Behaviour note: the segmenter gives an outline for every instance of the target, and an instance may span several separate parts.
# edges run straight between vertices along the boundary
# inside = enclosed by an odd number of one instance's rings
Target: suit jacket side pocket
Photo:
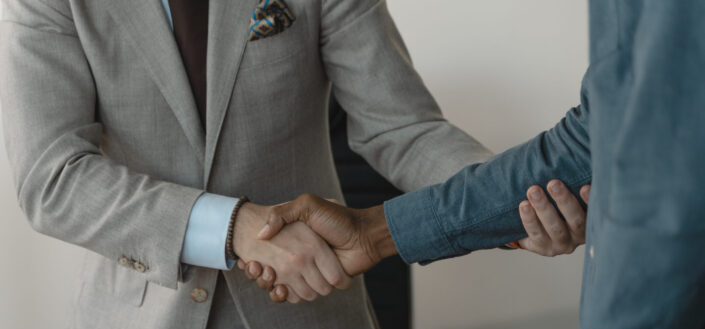
[[[147,281],[145,275],[134,270],[128,267],[119,265],[116,261],[111,261],[99,255],[87,254],[85,265],[83,271],[83,289],[82,294],[88,293],[92,290],[113,296],[120,301],[139,307],[142,305],[147,285]]]

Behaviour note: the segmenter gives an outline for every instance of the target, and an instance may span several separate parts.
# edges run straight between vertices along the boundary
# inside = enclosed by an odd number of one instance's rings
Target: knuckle
[[[565,244],[558,246],[556,251],[557,255],[563,255],[570,254],[574,251],[575,247],[573,245],[569,244]]]
[[[532,204],[538,213],[544,213],[550,211],[553,206],[553,205],[544,198],[541,199],[536,201],[532,201]]]
[[[303,298],[307,301],[313,301],[319,296],[314,292],[310,291],[305,293],[304,296],[300,296]]]
[[[536,252],[535,253],[545,257],[555,257],[556,255],[555,249],[549,246],[547,247],[538,247],[537,245],[536,249],[530,250],[534,252]]]
[[[586,224],[584,219],[579,219],[581,220],[574,221],[572,225],[575,231],[581,232],[585,230],[585,224]]]
[[[280,213],[282,212],[282,207],[279,205],[274,205],[276,206],[271,206],[267,211],[267,216],[269,219],[270,220],[274,220],[278,218]]]
[[[566,233],[564,229],[559,225],[553,225],[548,228],[550,233],[555,236],[560,238],[565,237]]]
[[[546,238],[542,234],[538,234],[535,236],[533,236],[528,239],[531,241],[531,244],[540,250],[546,249],[546,246],[549,244]]]
[[[342,284],[343,282],[342,275],[341,275],[338,273],[331,275],[329,283],[334,286],[338,286]]]
[[[524,213],[520,214],[520,217],[524,225],[529,225],[533,226],[536,221],[535,218],[528,214],[522,214]]]
[[[296,272],[296,270],[293,265],[287,263],[287,264],[280,266],[277,270],[277,272],[281,278],[287,278],[293,276]]]
[[[556,193],[557,192],[554,192],[550,194],[552,197],[558,205],[563,206],[571,206],[572,204],[571,196],[568,194],[560,192]]]
[[[289,267],[292,269],[301,268],[305,266],[306,264],[306,257],[303,255],[299,253],[290,253],[288,257],[288,261],[292,266]]]
[[[333,290],[334,289],[330,286],[326,286],[322,289],[321,293],[323,296],[327,296],[331,294]]]
[[[314,201],[316,198],[313,194],[309,193],[303,193],[305,194],[301,194],[296,200],[304,203],[308,203]]]

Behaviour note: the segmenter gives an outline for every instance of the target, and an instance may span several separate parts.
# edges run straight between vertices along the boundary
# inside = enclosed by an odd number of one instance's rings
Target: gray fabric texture
[[[159,0],[4,0],[4,16],[0,25],[0,93],[6,145],[20,204],[34,230],[87,249],[72,328],[205,328],[219,271],[179,265],[185,228],[195,200],[205,191],[231,196],[248,195],[255,203],[272,204],[287,201],[307,191],[328,198],[342,198],[330,150],[326,105],[332,85],[350,117],[349,132],[352,147],[395,185],[407,191],[443,181],[468,164],[486,160],[491,154],[481,144],[444,120],[439,109],[415,70],[383,0],[288,0],[297,22],[281,34],[247,43],[250,16],[257,2],[213,0],[210,5],[206,130],[202,128],[179,53]],[[376,326],[360,277],[351,288],[303,305],[276,305],[238,270],[223,273],[241,321],[246,328],[372,328]],[[117,263],[122,256],[146,266],[144,274]],[[194,288],[204,288],[211,297],[201,304],[190,298]]]

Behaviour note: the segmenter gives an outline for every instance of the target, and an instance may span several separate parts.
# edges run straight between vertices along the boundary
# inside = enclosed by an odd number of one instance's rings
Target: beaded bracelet
[[[226,254],[230,259],[235,260],[238,258],[233,249],[234,224],[238,213],[243,204],[249,202],[249,199],[245,196],[240,197],[234,208],[229,222],[226,243]]]

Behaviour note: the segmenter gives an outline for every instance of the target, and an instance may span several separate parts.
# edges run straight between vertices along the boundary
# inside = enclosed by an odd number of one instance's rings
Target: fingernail
[[[263,275],[262,276],[263,279],[267,281],[269,281],[271,278],[269,271],[264,271]]]
[[[539,190],[538,189],[534,189],[528,194],[530,194],[530,198],[535,201],[536,201],[540,200],[541,196],[541,194]]]
[[[257,272],[254,266],[250,266],[249,269],[249,273],[253,275],[256,275],[257,273]]]
[[[551,185],[551,191],[555,194],[561,193],[563,190],[563,185],[559,183],[558,183]]]
[[[284,296],[283,295],[283,293],[282,288],[278,287],[276,290],[276,295],[280,297]]]
[[[264,237],[269,233],[270,229],[270,225],[268,224],[264,226],[258,234],[258,238],[262,238]]]
[[[522,203],[520,209],[522,212],[527,213],[531,210],[530,209],[529,205],[528,205],[524,203]]]

